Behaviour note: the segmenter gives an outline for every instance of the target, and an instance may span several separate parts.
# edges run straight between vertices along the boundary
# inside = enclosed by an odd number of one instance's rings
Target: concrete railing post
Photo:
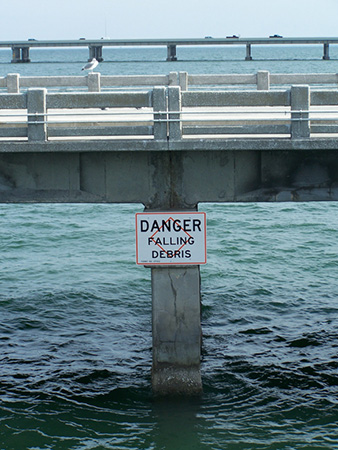
[[[47,90],[44,88],[30,88],[27,93],[27,103],[28,125],[28,141],[47,141],[46,110],[46,98]]]
[[[182,130],[181,113],[180,115],[181,107],[181,90],[179,86],[177,87],[168,87],[168,101],[169,123],[169,140],[181,140],[182,136]]]
[[[91,92],[99,92],[101,91],[100,78],[100,73],[96,72],[94,73],[88,73],[87,79],[88,91]]]
[[[19,93],[20,89],[20,86],[19,81],[20,75],[18,74],[8,74],[6,78],[7,89],[8,93]]]
[[[188,73],[186,72],[179,72],[179,85],[181,89],[181,91],[187,91],[188,89]]]
[[[310,100],[310,90],[309,86],[305,85],[299,85],[297,86],[292,86],[291,89],[291,138],[295,139],[310,138],[310,122],[309,118]]]
[[[166,87],[153,87],[153,100],[154,122],[154,140],[167,140],[168,131],[167,112],[167,108]]]
[[[176,72],[170,72],[168,78],[168,85],[171,86],[177,86],[178,84],[178,73]]]
[[[152,308],[153,338],[153,353],[152,382],[154,393],[159,394],[193,394],[200,393],[202,389],[200,370],[201,340],[201,331],[200,280],[199,266],[173,267],[152,268]]]
[[[269,71],[258,71],[257,74],[257,90],[269,90],[270,88],[270,75]]]

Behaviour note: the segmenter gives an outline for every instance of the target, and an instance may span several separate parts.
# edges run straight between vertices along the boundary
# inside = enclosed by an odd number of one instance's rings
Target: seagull
[[[86,64],[82,69],[83,70],[93,71],[95,67],[98,67],[96,66],[100,63],[95,59],[97,58],[94,58]]]

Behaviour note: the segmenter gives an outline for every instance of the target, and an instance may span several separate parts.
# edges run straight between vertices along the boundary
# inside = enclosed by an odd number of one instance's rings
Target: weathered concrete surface
[[[202,386],[200,371],[201,327],[200,318],[201,314],[200,301],[200,279],[199,266],[187,266],[185,267],[166,267],[152,268],[153,326],[153,366],[152,371],[153,391],[158,394],[180,393],[193,394],[201,392]]]
[[[198,150],[198,142],[194,141],[195,149],[175,151],[138,150],[132,151],[72,151],[66,152],[52,151],[0,153],[0,202],[88,202],[143,203],[147,209],[171,210],[175,208],[182,209],[194,209],[199,202],[280,201],[338,200],[338,166],[337,149],[299,150],[286,150],[280,149],[262,150],[258,147],[251,150],[221,150],[219,142],[214,148]],[[26,144],[30,149],[35,146]],[[95,142],[98,149],[100,142]]]

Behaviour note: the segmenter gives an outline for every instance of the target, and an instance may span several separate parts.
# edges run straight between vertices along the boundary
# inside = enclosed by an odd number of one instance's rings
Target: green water
[[[133,221],[136,207],[112,205],[5,205],[0,207],[1,276],[0,327],[1,359],[0,396],[0,449],[231,449],[338,448],[338,380],[337,371],[338,263],[337,220],[338,206],[334,203],[300,204],[202,205],[208,216],[208,265],[201,267],[203,306],[203,357],[202,361],[203,395],[192,399],[155,399],[151,392],[151,291],[149,270],[135,266]]]

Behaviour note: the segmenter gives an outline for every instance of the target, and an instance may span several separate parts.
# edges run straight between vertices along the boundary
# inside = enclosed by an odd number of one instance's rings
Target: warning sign
[[[202,212],[191,212],[145,213],[136,213],[136,262],[140,265],[161,265],[174,264],[198,265],[206,263],[206,214]]]

